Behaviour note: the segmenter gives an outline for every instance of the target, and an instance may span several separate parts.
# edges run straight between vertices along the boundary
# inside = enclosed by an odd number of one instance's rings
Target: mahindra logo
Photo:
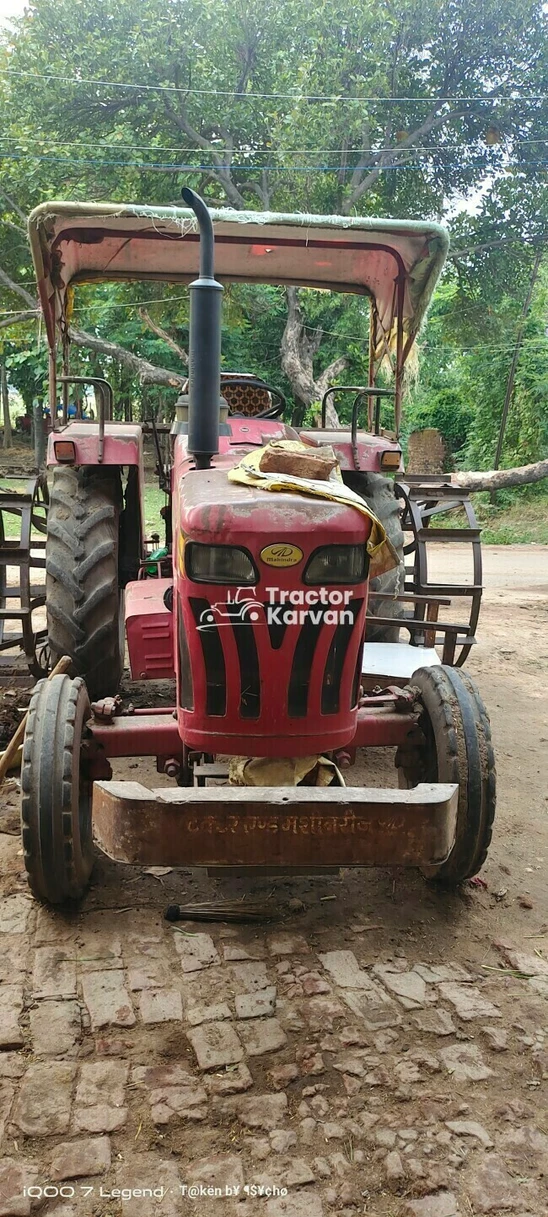
[[[256,598],[255,593],[249,587],[237,588],[233,597],[228,594],[226,601],[213,603],[202,611],[198,625],[199,630],[235,624],[303,625],[308,621],[315,625],[353,625],[354,613],[349,606],[353,595],[352,591],[335,589],[319,588],[285,590],[274,587],[265,588],[269,599],[266,604]]]

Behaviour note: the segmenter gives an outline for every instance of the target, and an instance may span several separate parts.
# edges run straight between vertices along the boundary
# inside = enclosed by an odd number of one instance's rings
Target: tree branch
[[[329,381],[341,373],[347,365],[347,356],[334,361],[322,374],[318,379],[314,379],[313,360],[321,342],[322,330],[315,330],[311,336],[307,333],[299,302],[298,293],[296,287],[287,287],[286,292],[288,316],[280,348],[282,368],[289,380],[296,398],[306,406],[320,400],[329,385]],[[338,415],[332,403],[327,404],[327,426],[339,426]]]
[[[158,367],[147,360],[136,355],[115,343],[80,330],[69,328],[69,336],[76,345],[111,357],[140,379],[141,384],[154,384],[163,385],[173,388],[181,388],[187,378],[171,370]],[[24,288],[17,284],[0,267],[0,282],[17,294],[30,306],[29,310],[16,315],[0,323],[1,328],[40,315],[40,305]],[[182,358],[186,353],[177,348],[177,352]],[[166,335],[162,332],[161,336],[168,340]]]
[[[288,315],[281,343],[281,365],[291,384],[295,396],[307,406],[317,399],[316,389],[312,374],[312,362],[309,350],[305,345],[305,332],[296,287],[287,287],[286,292]]]
[[[152,364],[147,359],[137,356],[125,348],[110,341],[71,327],[69,331],[69,337],[77,346],[98,352],[114,359],[134,375],[138,377],[141,384],[151,384],[162,385],[176,389],[182,387],[187,378],[169,369],[165,369]]]
[[[15,213],[17,214],[23,225],[25,234],[27,230],[27,217],[25,213],[14,199],[3,189],[0,193]]]
[[[151,330],[167,344],[170,348],[181,360],[186,367],[189,359],[188,353],[161,327],[151,318],[148,312],[145,308],[140,308],[139,313],[140,317]]]
[[[316,384],[319,392],[319,397],[322,398],[324,394],[329,387],[331,382],[337,379],[348,366],[349,360],[348,356],[341,356],[332,362],[316,380]]]
[[[5,225],[13,229],[21,236],[26,240],[27,238],[27,231],[13,221],[4,216],[2,216],[0,221]]]
[[[248,40],[242,54],[243,62],[242,70],[235,90],[235,95],[242,95],[244,92],[252,74],[253,69],[255,65],[256,55],[259,37],[256,31],[254,37]]]
[[[234,183],[229,169],[224,168],[223,160],[211,142],[197,131],[190,122],[183,107],[179,111],[175,109],[168,96],[164,93],[162,98],[167,115],[176,125],[182,133],[195,142],[197,146],[212,153],[213,162],[215,167],[208,168],[204,171],[222,187],[230,203],[237,209],[245,209],[246,205],[244,198]],[[225,158],[230,155],[230,148],[223,151]]]
[[[10,317],[0,319],[0,329],[7,328],[13,325],[22,323],[22,322],[37,318],[39,314],[39,309],[37,308],[34,310],[29,310],[15,314]]]
[[[445,114],[439,115],[439,108],[446,103],[439,101],[424,122],[400,143],[391,149],[376,153],[369,157],[362,156],[352,176],[350,185],[351,189],[342,206],[343,214],[349,214],[352,208],[362,195],[370,189],[387,165],[400,164],[405,153],[421,138],[462,114],[463,109],[454,109]],[[378,164],[362,178],[359,171],[364,168],[364,163],[371,159]]]
[[[11,291],[23,299],[28,306],[34,311],[39,311],[40,306],[37,300],[22,286],[13,281],[1,267],[0,269],[0,282]]]
[[[518,242],[517,238],[510,238],[506,237],[500,239],[463,248],[451,249],[447,258],[457,260],[477,253],[482,252],[511,243],[519,244],[522,249],[524,244],[523,240]],[[547,238],[540,238],[541,241]]]

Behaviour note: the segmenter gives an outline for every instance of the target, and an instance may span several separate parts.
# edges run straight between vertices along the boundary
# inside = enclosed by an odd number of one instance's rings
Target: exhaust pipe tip
[[[214,238],[213,225],[208,207],[199,194],[187,187],[183,187],[181,193],[183,199],[194,212],[198,222],[200,237],[200,278],[214,279]]]
[[[194,457],[197,468],[205,469],[210,466],[212,456],[218,453],[221,398],[220,378],[221,374],[221,306],[223,287],[214,278],[214,236],[212,219],[206,204],[199,194],[187,187],[182,187],[182,197],[196,215],[200,236],[200,261],[199,278],[190,284],[189,374],[188,450]]]

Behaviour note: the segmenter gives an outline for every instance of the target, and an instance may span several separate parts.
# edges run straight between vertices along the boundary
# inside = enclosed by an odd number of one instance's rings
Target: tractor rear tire
[[[496,773],[489,721],[485,707],[474,682],[463,670],[441,665],[417,670],[410,680],[410,687],[414,689],[419,716],[417,727],[407,746],[398,748],[395,761],[399,774],[400,784],[409,788],[423,782],[457,783],[459,788],[456,835],[452,851],[445,862],[427,872],[427,876],[448,887],[454,887],[478,873],[485,861],[491,840],[496,801]]]
[[[64,674],[37,683],[32,697],[24,740],[21,774],[21,818],[23,853],[30,888],[38,900],[55,905],[80,899],[87,889],[93,864],[92,815],[92,783],[90,766],[85,753],[86,722],[90,715],[90,705],[85,683],[81,678],[72,679]]]
[[[372,472],[345,472],[344,477],[345,484],[358,493],[381,522],[400,559],[400,565],[370,581],[370,591],[378,593],[386,593],[387,599],[378,597],[370,598],[368,602],[368,613],[373,616],[398,618],[404,615],[404,606],[401,602],[395,601],[392,597],[403,593],[405,582],[404,555],[404,536],[401,524],[401,515],[399,502],[394,493],[394,484],[382,475]],[[376,626],[369,620],[366,631],[366,641],[390,643],[399,641],[400,627]]]
[[[119,585],[119,525],[122,502],[120,473],[117,467],[82,467],[78,469],[62,466],[55,469],[48,516],[46,551],[46,597],[48,640],[52,666],[64,655],[72,657],[74,673],[84,676],[91,700],[117,693],[124,665],[123,615]]]

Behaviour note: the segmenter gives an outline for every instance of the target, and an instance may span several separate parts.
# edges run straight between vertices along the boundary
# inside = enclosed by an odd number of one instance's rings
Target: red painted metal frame
[[[146,756],[183,756],[183,742],[180,737],[174,708],[169,708],[160,712],[153,711],[149,713],[125,715],[117,717],[110,723],[91,721],[89,725],[95,742],[99,744],[107,757]]]
[[[105,424],[102,464],[122,467],[139,466],[143,478],[143,447],[142,428],[137,424],[109,422]],[[98,423],[87,421],[77,421],[68,423],[50,434],[48,442],[47,464],[51,467],[58,465],[53,443],[61,438],[72,441],[75,447],[74,465],[97,465],[100,435]]]
[[[352,742],[352,747],[397,747],[404,743],[410,731],[415,727],[417,719],[413,711],[399,712],[386,706],[373,709],[359,707],[356,734]]]
[[[91,721],[89,725],[95,742],[99,744],[108,758],[131,756],[182,756],[183,742],[180,737],[174,708],[168,707],[154,712],[142,711],[117,717],[110,723]],[[356,747],[395,747],[403,743],[416,723],[416,716],[411,712],[398,712],[385,705],[372,710],[361,707],[358,712],[356,733],[351,746]],[[243,736],[236,754],[245,755],[246,740]]]
[[[383,472],[381,465],[381,457],[384,452],[401,452],[400,444],[382,435],[378,436],[366,430],[358,430],[356,434],[356,444],[353,446],[350,426],[337,429],[329,429],[299,430],[299,439],[315,447],[327,444],[332,446],[342,470],[359,470],[363,472]],[[403,457],[400,461],[400,469],[403,469]]]
[[[167,607],[163,596],[172,585],[172,578],[152,577],[129,582],[125,590],[125,620],[127,644],[131,676],[133,680],[156,679],[172,679],[174,674],[173,635],[173,614]]]

